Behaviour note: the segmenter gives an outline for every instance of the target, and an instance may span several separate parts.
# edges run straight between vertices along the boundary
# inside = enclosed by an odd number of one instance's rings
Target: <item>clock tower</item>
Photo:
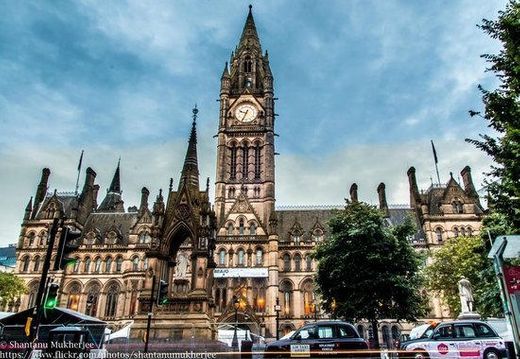
[[[263,54],[250,6],[246,22],[238,45],[231,55],[230,64],[226,63],[221,79],[219,124],[218,135],[215,209],[219,228],[218,236],[245,235],[267,236],[270,216],[274,210],[275,196],[274,139],[274,114],[273,77],[270,69],[267,51]]]

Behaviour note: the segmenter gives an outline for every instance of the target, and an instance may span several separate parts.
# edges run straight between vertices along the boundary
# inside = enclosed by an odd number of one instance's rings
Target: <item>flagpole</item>
[[[437,178],[438,180],[438,185],[440,185],[441,184],[439,172],[438,167],[438,160],[436,150],[432,139],[431,141],[432,149],[433,153],[435,166]]]
[[[77,171],[78,171],[76,183],[75,190],[75,194],[77,197],[78,193],[79,185],[79,180],[81,169],[83,156],[84,150],[82,150],[80,157],[80,158]]]

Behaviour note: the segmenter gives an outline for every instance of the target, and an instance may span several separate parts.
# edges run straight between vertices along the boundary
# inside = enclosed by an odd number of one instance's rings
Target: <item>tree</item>
[[[458,288],[458,281],[463,277],[467,278],[472,284],[474,291],[474,306],[476,311],[484,317],[493,316],[503,316],[498,285],[491,260],[487,258],[490,246],[487,242],[487,231],[482,231],[483,237],[476,236],[449,238],[443,246],[432,254],[432,263],[424,269],[428,290],[441,293],[444,300],[452,315],[456,316],[461,311],[461,307]]]
[[[4,272],[0,272],[0,302],[5,304],[13,301],[26,292],[26,286],[24,281],[20,278],[11,273]]]
[[[316,281],[318,290],[322,297],[324,309],[334,315],[350,321],[367,320],[372,323],[373,329],[377,329],[377,320],[384,318],[394,318],[398,320],[414,321],[425,314],[425,298],[421,297],[421,279],[418,273],[420,262],[420,257],[409,244],[407,237],[415,232],[412,220],[408,219],[401,225],[391,227],[387,226],[381,211],[370,205],[359,202],[348,203],[344,210],[337,212],[329,222],[331,237],[316,248],[314,255],[318,262]]]
[[[498,39],[502,44],[502,50],[497,54],[488,54],[482,55],[491,65],[487,70],[495,73],[499,81],[499,87],[491,92],[479,86],[482,95],[485,111],[483,117],[479,112],[470,111],[471,116],[479,115],[489,122],[488,126],[497,133],[496,137],[486,134],[480,134],[481,140],[465,139],[492,157],[496,165],[492,166],[487,180],[490,197],[490,208],[494,211],[503,214],[505,219],[517,233],[520,229],[520,67],[520,2],[516,0],[510,0],[506,7],[505,11],[500,11],[497,21],[484,19],[479,27],[493,39]]]

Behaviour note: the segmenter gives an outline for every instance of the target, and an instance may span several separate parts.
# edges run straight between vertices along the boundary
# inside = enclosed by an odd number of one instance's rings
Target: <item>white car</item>
[[[474,359],[478,358],[483,359],[497,359],[507,357],[506,349],[504,341],[487,323],[476,320],[464,320],[460,321],[442,322],[435,326],[429,333],[417,339],[401,343],[401,349],[411,353],[410,357],[417,359],[428,358],[437,358],[450,359],[455,358]],[[400,357],[409,357],[409,356],[402,352]]]

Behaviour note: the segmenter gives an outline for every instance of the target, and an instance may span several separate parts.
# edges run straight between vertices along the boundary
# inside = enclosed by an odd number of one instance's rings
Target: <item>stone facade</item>
[[[170,303],[157,308],[153,337],[214,336],[216,329],[234,321],[235,309],[242,325],[262,336],[274,336],[276,326],[275,301],[280,301],[280,328],[284,332],[294,329],[307,321],[326,317],[317,311],[312,278],[317,265],[309,255],[318,243],[327,240],[328,232],[327,222],[336,206],[275,208],[275,112],[274,81],[267,52],[262,51],[252,14],[250,9],[239,43],[225,67],[221,80],[214,210],[208,197],[209,179],[205,189],[200,191],[196,141],[196,108],[183,170],[177,190],[171,182],[165,201],[160,190],[151,209],[148,202],[149,191],[143,187],[140,205],[124,211],[119,164],[104,200],[98,205],[94,171],[88,168],[82,193],[47,193],[50,171],[44,168],[35,198],[27,206],[17,249],[17,274],[27,281],[30,291],[21,299],[20,309],[31,307],[34,303],[49,227],[56,216],[63,216],[67,226],[79,229],[82,233],[74,265],[64,271],[51,271],[51,278],[61,286],[60,305],[104,319],[117,326],[131,319],[135,321],[132,337],[143,337],[153,278],[169,283]],[[379,205],[390,225],[400,223],[409,215],[416,219],[419,230],[410,240],[417,250],[436,249],[449,237],[478,233],[484,212],[472,182],[470,168],[462,170],[463,188],[452,178],[444,185],[435,185],[419,193],[413,167],[409,171],[411,206],[392,206],[387,204],[384,183],[378,185]],[[381,340],[386,344],[403,328],[389,319],[381,323]],[[443,319],[449,316],[439,298],[433,298],[431,318]],[[350,200],[358,200],[356,183],[350,188]],[[360,322],[358,329],[366,336],[366,327]]]

